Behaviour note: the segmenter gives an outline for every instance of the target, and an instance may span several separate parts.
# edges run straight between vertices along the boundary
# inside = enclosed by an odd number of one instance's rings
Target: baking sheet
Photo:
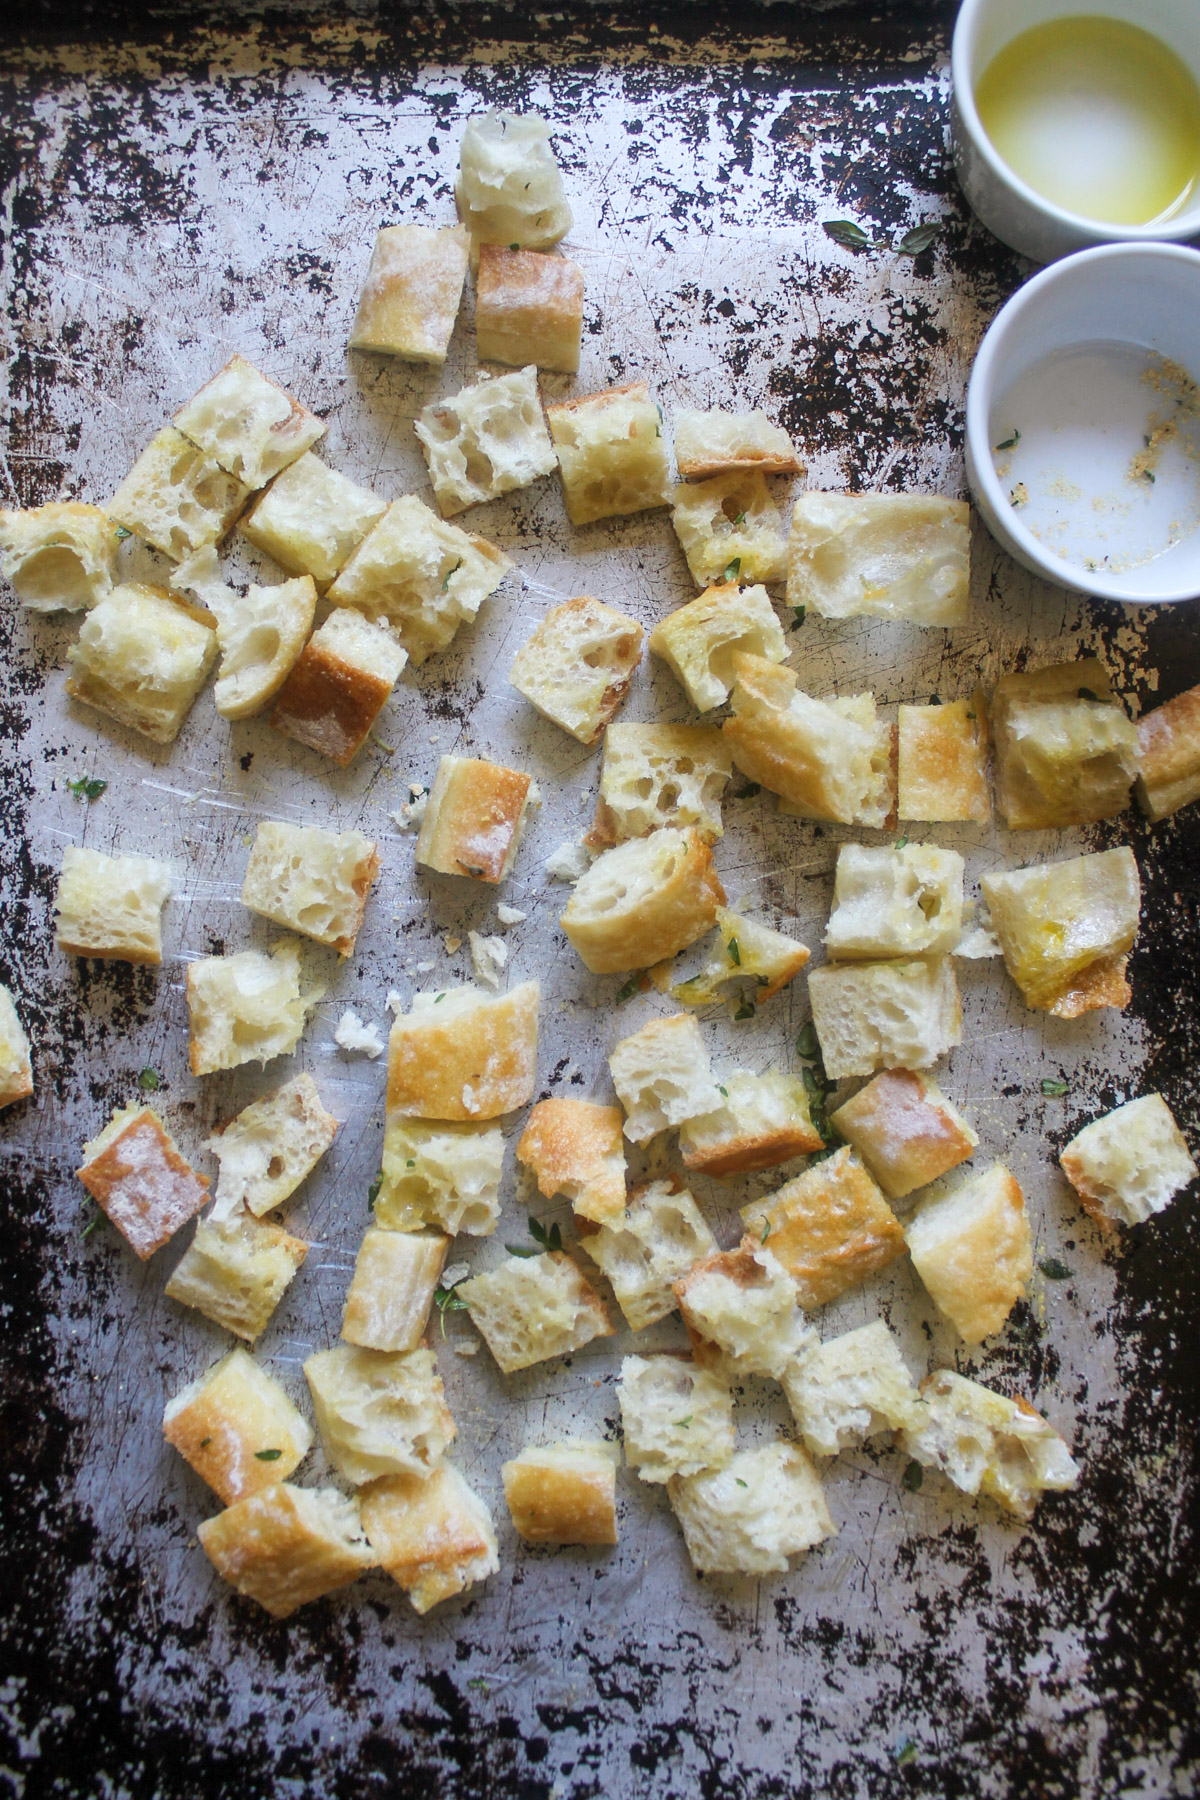
[[[212,1496],[160,1439],[163,1402],[228,1346],[224,1334],[162,1298],[179,1243],[141,1267],[106,1226],[84,1236],[77,1151],[151,1065],[163,1078],[157,1104],[189,1153],[251,1097],[305,1067],[345,1125],[287,1217],[314,1248],[258,1349],[304,1406],[303,1356],[334,1341],[381,1147],[383,1064],[344,1058],[330,1036],[344,1004],[386,1027],[385,993],[470,978],[466,929],[495,930],[495,892],[413,873],[412,844],[388,816],[446,752],[486,754],[535,773],[544,801],[502,896],[529,916],[507,932],[511,980],[543,980],[539,1092],[604,1097],[610,1043],[670,1005],[652,994],[612,1010],[620,979],[588,978],[555,926],[565,895],[544,861],[590,814],[598,762],[520,702],[504,679],[513,653],[552,600],[588,591],[652,624],[693,592],[665,513],[571,531],[553,482],[472,513],[519,569],[448,652],[403,677],[373,748],[339,774],[253,720],[228,726],[203,696],[175,747],[152,750],[64,702],[61,671],[73,624],[4,612],[3,968],[35,1041],[36,1100],[1,1116],[5,1620],[0,1781],[13,1793],[591,1795],[1191,1793],[1198,1768],[1196,1536],[1197,1222],[1192,1198],[1110,1248],[1079,1215],[1054,1167],[1057,1147],[1096,1111],[1159,1087],[1196,1142],[1197,831],[1194,810],[1149,832],[1133,814],[1084,834],[912,830],[965,851],[969,876],[1086,846],[1133,843],[1147,887],[1131,1011],[1064,1023],[1026,1012],[995,965],[961,965],[965,1039],[938,1077],[1025,1186],[1040,1257],[1066,1262],[1069,1281],[1035,1280],[1004,1335],[971,1356],[935,1318],[907,1264],[848,1296],[817,1320],[824,1335],[885,1315],[917,1370],[948,1363],[1031,1398],[1075,1445],[1085,1480],[1023,1530],[930,1477],[910,1495],[893,1450],[843,1455],[827,1478],[838,1535],[785,1578],[698,1581],[660,1490],[620,1478],[620,1547],[609,1556],[522,1548],[506,1522],[499,1463],[532,1437],[616,1432],[619,1353],[682,1341],[672,1322],[505,1380],[454,1314],[439,1361],[460,1434],[454,1456],[497,1514],[503,1566],[485,1588],[421,1621],[381,1574],[278,1625],[220,1586],[194,1540]],[[965,214],[944,144],[949,6],[659,11],[325,13],[67,13],[1,27],[3,306],[7,374],[0,486],[4,505],[107,496],[154,430],[228,355],[240,350],[329,419],[322,455],[385,496],[428,491],[411,416],[474,373],[469,299],[443,372],[347,356],[344,340],[376,226],[391,221],[448,222],[462,121],[479,106],[540,107],[552,120],[577,223],[566,244],[588,279],[580,392],[644,376],[665,405],[764,405],[804,445],[813,486],[960,491],[964,375],[983,328],[1027,271]],[[384,867],[352,960],[304,952],[330,990],[293,1060],[196,1081],[186,1072],[186,959],[270,941],[272,930],[237,904],[248,845],[262,817],[362,827],[379,841]],[[1200,680],[1191,604],[1162,617],[1083,602],[1029,578],[976,533],[971,625],[952,632],[810,620],[792,640],[809,691],[874,689],[882,702],[957,696],[1008,669],[1098,649],[1135,709]],[[160,855],[177,874],[161,972],[74,961],[54,951],[49,908],[64,843]],[[718,865],[731,895],[818,948],[841,830],[784,821],[765,796],[729,800]],[[747,1027],[704,1019],[715,1066],[784,1066],[807,1011],[801,982]],[[819,221],[845,215],[892,233],[937,216],[944,233],[922,258],[857,257],[827,240]],[[483,1269],[523,1234],[528,1201],[509,1148],[501,1231],[450,1253]],[[623,717],[687,720],[686,699],[661,665],[644,661]],[[737,1239],[734,1205],[775,1182],[695,1186],[723,1244]],[[737,1415],[747,1444],[785,1423],[768,1384],[749,1383]],[[64,788],[82,774],[110,784],[90,806]],[[1043,1099],[1040,1078],[1063,1075],[1067,1098]],[[231,570],[269,568],[235,545]]]

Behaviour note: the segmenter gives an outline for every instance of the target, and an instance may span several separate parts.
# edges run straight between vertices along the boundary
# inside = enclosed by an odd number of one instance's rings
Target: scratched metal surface
[[[665,514],[572,532],[553,482],[474,514],[520,569],[447,653],[403,679],[379,733],[390,744],[337,775],[252,720],[229,727],[202,696],[175,747],[154,752],[64,703],[61,670],[73,623],[4,614],[3,966],[35,1039],[36,1100],[0,1118],[3,1165],[4,1791],[31,1794],[855,1795],[1192,1793],[1198,1767],[1195,1418],[1198,1224],[1191,1197],[1112,1251],[1079,1216],[1054,1168],[1055,1149],[1088,1116],[1147,1087],[1162,1087],[1196,1141],[1197,832],[1194,812],[1149,833],[1130,814],[1089,841],[1134,843],[1148,890],[1131,1013],[1064,1024],[1025,1012],[995,965],[962,965],[966,1026],[943,1083],[1025,1185],[1040,1254],[1067,1262],[1069,1281],[1035,1283],[1003,1334],[971,1357],[938,1322],[906,1265],[827,1311],[825,1333],[886,1314],[918,1371],[947,1361],[1033,1399],[1074,1444],[1085,1479],[1023,1530],[931,1478],[910,1495],[892,1450],[841,1457],[827,1479],[839,1535],[787,1576],[758,1583],[695,1579],[661,1492],[621,1476],[621,1546],[610,1556],[522,1549],[506,1522],[499,1463],[530,1437],[616,1431],[620,1339],[505,1381],[454,1314],[439,1359],[460,1434],[455,1456],[497,1513],[503,1566],[486,1587],[421,1622],[383,1575],[277,1625],[220,1587],[193,1539],[212,1498],[159,1438],[163,1401],[227,1347],[223,1334],[162,1298],[177,1243],[142,1268],[106,1228],[82,1238],[77,1149],[152,1064],[167,1122],[195,1156],[208,1130],[294,1066],[311,1069],[344,1129],[288,1217],[314,1247],[259,1350],[303,1405],[302,1357],[334,1340],[382,1138],[382,1064],[345,1059],[330,1038],[344,1003],[385,1026],[384,994],[471,975],[443,936],[494,927],[494,893],[421,876],[388,814],[447,750],[483,752],[535,772],[544,800],[503,896],[529,916],[509,933],[511,979],[540,975],[545,993],[539,1091],[604,1096],[610,1042],[667,1005],[654,995],[611,1011],[618,981],[587,978],[554,926],[565,895],[542,866],[589,812],[597,762],[524,706],[504,682],[510,656],[552,598],[589,590],[652,623],[692,592]],[[539,106],[552,118],[577,222],[566,246],[588,277],[581,391],[644,375],[665,404],[762,403],[805,445],[813,484],[960,491],[964,372],[987,320],[1027,271],[966,216],[944,150],[948,5],[843,6],[683,15],[569,13],[550,20],[428,10],[399,25],[313,13],[242,22],[131,14],[3,29],[4,502],[107,496],[149,435],[229,353],[241,350],[328,418],[327,458],[384,495],[428,491],[410,419],[474,370],[469,302],[443,374],[347,357],[344,339],[375,227],[393,219],[446,222],[462,120],[480,105]],[[271,938],[237,902],[248,840],[263,816],[361,826],[380,841],[384,869],[352,961],[305,955],[330,989],[293,1062],[196,1081],[186,1072],[185,959]],[[952,633],[809,621],[792,656],[810,690],[875,688],[882,701],[960,694],[1007,668],[1098,647],[1136,707],[1197,680],[1192,606],[1160,619],[1084,604],[1027,578],[977,535],[972,624]],[[53,950],[49,903],[64,842],[160,855],[177,875],[161,972],[71,961]],[[781,821],[764,798],[730,801],[718,863],[730,891],[818,946],[839,832]],[[783,1065],[806,1012],[802,985],[747,1027],[705,1021],[717,1067]],[[937,215],[945,233],[921,260],[855,258],[823,237],[820,219],[849,214],[893,231]],[[969,876],[1079,845],[1082,833],[1011,837],[963,829],[935,835],[966,850]],[[509,1167],[501,1232],[456,1244],[451,1258],[487,1268],[522,1231],[528,1202]],[[625,717],[686,719],[684,696],[660,668],[642,665]],[[784,1422],[766,1384],[750,1384],[737,1414],[745,1443]],[[730,1206],[772,1183],[697,1190],[724,1243],[737,1238]],[[81,773],[109,781],[90,808],[64,790]],[[1039,1078],[1062,1073],[1070,1096],[1043,1100]],[[670,1322],[642,1336],[654,1347],[679,1341]]]

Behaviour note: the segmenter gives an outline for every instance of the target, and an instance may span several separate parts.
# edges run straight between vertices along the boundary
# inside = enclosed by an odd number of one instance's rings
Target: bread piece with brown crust
[[[313,1445],[312,1431],[279,1382],[239,1346],[170,1400],[163,1414],[163,1435],[226,1505],[288,1479]]]
[[[639,661],[643,632],[638,622],[589,596],[578,596],[550,609],[530,639],[517,651],[508,680],[538,711],[586,745],[593,746],[625,698]]]
[[[809,1311],[818,1308],[888,1266],[904,1249],[904,1233],[882,1194],[852,1149],[846,1146],[827,1159],[813,1165],[774,1193],[742,1206],[741,1213],[747,1229],[773,1253],[795,1282],[800,1304]]]
[[[454,1291],[463,1301],[502,1372],[511,1373],[560,1356],[569,1355],[597,1337],[614,1335],[606,1306],[573,1259],[560,1251],[527,1258],[508,1257],[498,1268],[460,1283]]]
[[[1197,1177],[1198,1171],[1187,1144],[1161,1094],[1151,1093],[1123,1104],[1084,1127],[1063,1149],[1059,1161],[1086,1212],[1101,1228],[1110,1231],[1118,1224],[1138,1224],[1164,1209],[1173,1197]]]
[[[463,225],[441,228],[402,224],[382,227],[377,235],[348,341],[351,349],[396,356],[412,362],[444,365],[459,308],[468,264],[469,238]]]
[[[164,1290],[168,1297],[199,1311],[219,1325],[250,1342],[261,1335],[306,1256],[309,1244],[276,1225],[245,1212],[223,1220],[206,1219],[199,1222],[191,1245],[174,1270]]]
[[[710,929],[726,896],[715,871],[711,851],[696,829],[663,829],[604,851],[576,884],[560,924],[586,966],[594,973],[613,973],[652,965],[676,954]]]
[[[515,1530],[526,1542],[551,1545],[612,1546],[616,1544],[615,1477],[620,1452],[607,1443],[572,1438],[547,1447],[528,1446],[501,1467],[504,1490]]]
[[[103,1131],[83,1145],[83,1163],[75,1173],[142,1261],[152,1255],[201,1209],[208,1199],[209,1178],[197,1174],[185,1160],[159,1117],[151,1108],[136,1103],[116,1110]]]
[[[390,1352],[414,1352],[423,1336],[450,1240],[439,1234],[413,1234],[371,1227],[366,1231],[357,1256],[354,1275],[347,1296],[341,1334],[347,1342],[365,1349]]]
[[[954,1325],[965,1342],[975,1345],[1001,1328],[1016,1301],[1023,1296],[1033,1268],[1032,1243],[1022,1190],[1009,1170],[1000,1162],[955,1188],[925,1201],[914,1213],[904,1234],[913,1263],[939,1311]]]
[[[761,474],[804,474],[804,468],[787,433],[760,410],[734,414],[717,408],[705,411],[682,409],[676,411],[673,422],[675,456],[679,473],[686,480],[702,479],[715,474],[739,471],[756,471]]]
[[[33,1078],[30,1042],[19,1017],[11,992],[7,987],[0,985],[0,1109],[33,1094]]]
[[[396,1017],[389,1038],[387,1111],[421,1118],[453,1121],[488,1120],[527,1105],[533,1096],[538,1035],[539,983],[528,981],[502,995],[490,996],[472,986],[415,995],[410,1012]]]
[[[485,1505],[451,1464],[444,1462],[427,1476],[408,1474],[388,1476],[363,1489],[360,1498],[363,1525],[378,1562],[403,1589],[419,1615],[488,1577],[499,1568],[498,1547],[492,1520]]]
[[[669,464],[659,411],[645,383],[637,382],[599,393],[576,397],[547,407],[547,421],[557,453],[568,517],[575,526],[614,516],[626,515],[669,504],[671,496]]]
[[[529,775],[477,758],[442,756],[425,808],[415,852],[417,863],[439,873],[464,876],[495,885],[512,871],[532,786]]]
[[[991,816],[991,800],[987,777],[988,739],[986,697],[981,689],[970,699],[930,705],[901,704],[898,708],[897,816],[901,821],[987,823]]]
[[[345,1586],[379,1561],[362,1534],[358,1505],[333,1488],[309,1489],[278,1482],[238,1501],[221,1514],[198,1525],[197,1538],[219,1574],[243,1595],[254,1600],[275,1618],[285,1618],[301,1606]]]
[[[702,712],[724,704],[735,681],[736,657],[745,653],[771,663],[782,663],[788,648],[765,586],[744,586],[733,580],[718,583],[667,616],[651,633],[650,651],[664,660],[676,675],[693,705]]]
[[[263,487],[270,479],[300,457],[326,432],[325,423],[240,355],[235,355],[174,415],[175,428],[236,479],[252,490]]]
[[[325,755],[340,766],[347,766],[364,744],[409,657],[387,625],[370,621],[349,606],[335,609],[307,643],[279,692],[270,721],[279,732]]]
[[[773,1167],[823,1147],[823,1138],[813,1125],[803,1082],[791,1074],[771,1070],[758,1074],[740,1070],[723,1076],[718,1085],[722,1105],[709,1113],[685,1121],[680,1129],[680,1148],[686,1168],[721,1180]]]
[[[475,323],[477,357],[482,361],[496,361],[519,367],[532,362],[539,368],[572,374],[578,371],[582,325],[584,275],[578,265],[566,258],[497,244],[483,244],[480,248],[476,284]]]
[[[927,1074],[896,1068],[880,1073],[830,1115],[830,1124],[857,1151],[887,1197],[895,1201],[925,1186],[971,1157],[979,1141],[977,1134]]]
[[[564,1098],[551,1098],[539,1102],[532,1110],[516,1149],[517,1159],[533,1171],[541,1194],[548,1200],[561,1193],[568,1198],[577,1217],[601,1224],[609,1223],[623,1216],[626,1203],[626,1164],[622,1136],[623,1109]]]
[[[1200,797],[1200,687],[1194,687],[1141,716],[1137,723],[1140,774],[1135,788],[1139,806],[1152,822],[1157,822]]]
[[[734,657],[733,715],[723,726],[737,768],[793,806],[801,817],[878,827],[885,826],[894,805],[891,728],[877,719],[873,694],[864,694],[820,700],[800,692],[796,672],[752,655],[740,654]]]

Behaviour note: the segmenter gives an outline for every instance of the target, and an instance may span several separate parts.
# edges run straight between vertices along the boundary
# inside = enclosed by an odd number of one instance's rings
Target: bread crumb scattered
[[[375,1060],[382,1055],[385,1047],[377,1027],[372,1024],[366,1024],[353,1009],[347,1008],[343,1013],[333,1034],[335,1043],[350,1055],[363,1054]]]
[[[502,926],[514,925],[524,921],[527,917],[526,913],[501,901],[496,908],[498,922]]]
[[[571,883],[578,881],[587,871],[592,863],[589,853],[581,841],[563,843],[546,861],[545,867],[548,875],[555,880]]]
[[[500,975],[509,959],[507,947],[501,938],[495,935],[486,937],[472,929],[468,934],[471,955],[477,979],[486,986],[498,990]]]

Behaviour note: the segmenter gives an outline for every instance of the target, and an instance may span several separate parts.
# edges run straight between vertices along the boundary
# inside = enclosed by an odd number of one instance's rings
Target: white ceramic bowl
[[[1200,528],[1139,566],[1093,571],[1054,553],[1030,528],[1010,500],[1009,484],[995,466],[994,448],[1018,421],[1005,407],[1005,400],[1032,371],[1095,346],[1120,346],[1157,353],[1200,380],[1200,251],[1169,244],[1115,244],[1081,252],[1038,273],[1007,302],[985,334],[970,375],[966,405],[966,457],[968,480],[979,511],[996,540],[1025,567],[1056,584],[1091,595],[1130,604],[1157,604],[1200,596]],[[1200,459],[1183,463],[1185,482],[1194,479],[1200,494]],[[1142,431],[1141,424],[1126,417],[1113,422],[1123,433]],[[1154,390],[1146,390],[1147,411],[1155,404]],[[1171,494],[1166,486],[1155,491],[1160,501]]]
[[[1200,235],[1200,194],[1165,225],[1127,226],[1093,221],[1053,205],[1018,177],[997,154],[984,130],[975,105],[975,83],[1000,49],[1024,31],[1064,16],[1084,14],[1115,18],[1144,28],[1173,49],[1200,84],[1200,4],[1195,0],[963,0],[954,29],[951,60],[952,86],[951,137],[955,167],[961,187],[974,212],[999,239],[1033,260],[1044,263],[1085,247],[1110,242],[1180,241]]]

